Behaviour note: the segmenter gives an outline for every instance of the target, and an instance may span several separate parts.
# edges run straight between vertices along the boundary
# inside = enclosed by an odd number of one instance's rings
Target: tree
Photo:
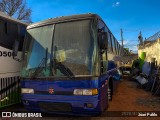
[[[124,48],[125,53],[128,54],[129,54],[129,48]]]
[[[24,0],[0,0],[0,11],[4,12],[5,13],[10,16],[23,21],[27,22],[31,22],[31,17],[30,19],[31,13],[31,9],[29,8],[27,8],[26,1]]]

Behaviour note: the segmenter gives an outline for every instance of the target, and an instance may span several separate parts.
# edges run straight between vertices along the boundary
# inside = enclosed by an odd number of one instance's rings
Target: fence
[[[14,77],[10,77],[4,78],[0,78],[0,108],[15,104],[20,102],[20,80],[18,76]]]

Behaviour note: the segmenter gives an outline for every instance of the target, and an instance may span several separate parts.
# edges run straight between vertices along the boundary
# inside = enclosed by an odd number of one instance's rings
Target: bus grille
[[[68,103],[59,103],[53,102],[55,103],[49,102],[40,102],[39,105],[40,109],[47,112],[47,111],[50,112],[71,112],[72,110],[71,105]]]

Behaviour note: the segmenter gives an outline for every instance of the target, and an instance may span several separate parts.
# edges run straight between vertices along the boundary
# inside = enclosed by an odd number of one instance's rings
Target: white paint
[[[20,74],[21,67],[22,63],[18,61],[14,60],[12,56],[11,57],[7,56],[8,57],[0,56],[0,78],[10,77],[19,76]],[[8,49],[5,48],[0,46],[0,51],[4,51],[11,52],[12,54],[12,50]],[[21,58],[21,52],[18,52],[17,58]]]

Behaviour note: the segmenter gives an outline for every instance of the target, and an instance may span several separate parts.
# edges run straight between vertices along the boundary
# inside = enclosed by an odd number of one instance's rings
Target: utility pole
[[[123,49],[123,32],[121,28],[121,35],[122,47]]]
[[[121,27],[121,31],[120,29],[121,33],[121,35],[122,47],[121,53],[123,56],[123,32]]]

